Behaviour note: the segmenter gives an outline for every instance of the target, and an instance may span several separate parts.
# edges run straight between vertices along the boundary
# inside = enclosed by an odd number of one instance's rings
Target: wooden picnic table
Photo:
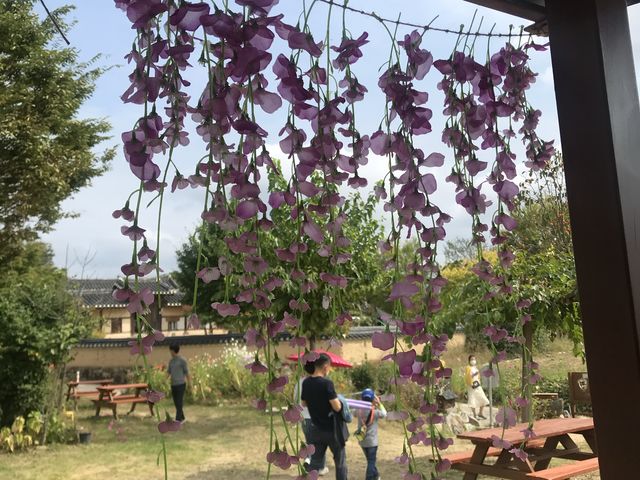
[[[527,439],[523,431],[529,424],[520,424],[506,430],[495,428],[461,433],[458,438],[471,441],[475,447],[472,452],[456,454],[446,457],[452,461],[452,468],[466,472],[462,480],[476,480],[479,474],[513,480],[564,480],[598,469],[597,448],[594,427],[592,418],[561,418],[536,421],[533,426],[534,436]],[[524,449],[529,456],[524,462],[506,449],[492,447],[494,436],[500,437],[517,447],[524,443]],[[583,436],[592,451],[582,451],[568,434],[579,434]],[[554,467],[548,468],[553,457],[577,461]],[[485,463],[488,457],[498,457],[494,464]]]
[[[133,384],[119,384],[105,385],[97,387],[99,394],[98,398],[92,400],[96,406],[96,416],[100,416],[100,411],[103,406],[111,407],[114,418],[117,418],[117,405],[122,404],[131,403],[131,408],[128,413],[132,413],[138,403],[146,403],[149,407],[151,415],[153,416],[153,402],[150,402],[142,393],[148,390],[149,386],[145,383],[137,383]],[[119,392],[123,390],[135,390],[135,394],[123,394]]]
[[[111,378],[110,379],[70,381],[67,383],[68,389],[66,396],[67,402],[71,399],[76,400],[79,398],[98,398],[97,386],[102,386],[112,384],[115,379]],[[88,390],[82,390],[80,387],[84,385],[95,387]]]

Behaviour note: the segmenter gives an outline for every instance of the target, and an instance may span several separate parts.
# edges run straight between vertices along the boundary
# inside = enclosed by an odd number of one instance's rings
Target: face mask
[[[470,363],[471,366],[475,366],[477,365],[477,361],[475,360],[471,360]]]

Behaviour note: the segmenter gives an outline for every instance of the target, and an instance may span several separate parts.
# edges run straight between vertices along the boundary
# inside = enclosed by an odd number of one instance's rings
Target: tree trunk
[[[521,417],[522,422],[529,422],[531,418],[532,405],[531,402],[531,384],[529,383],[530,369],[528,366],[533,360],[532,356],[533,346],[533,341],[534,329],[532,323],[528,322],[523,327],[523,333],[525,341],[522,350],[522,366],[521,389],[522,394],[528,401],[526,406],[522,408]]]
[[[316,349],[316,339],[315,335],[311,335],[310,337],[309,335],[309,349],[312,351]]]

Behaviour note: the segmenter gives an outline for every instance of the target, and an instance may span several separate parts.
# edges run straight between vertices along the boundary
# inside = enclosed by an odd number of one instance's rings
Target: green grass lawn
[[[0,454],[0,480],[64,480],[104,478],[111,480],[155,480],[163,478],[162,461],[158,466],[157,461],[161,448],[155,420],[150,417],[147,410],[139,407],[134,415],[123,416],[117,427],[122,429],[120,434],[108,428],[111,419],[107,408],[99,419],[95,419],[89,402],[81,401],[77,425],[92,433],[91,445],[52,445],[17,454]],[[265,478],[267,464],[265,459],[269,443],[268,416],[247,405],[238,405],[214,407],[187,405],[186,410],[188,421],[179,432],[166,435],[170,479],[207,480],[249,480]],[[380,429],[379,468],[382,478],[389,480],[401,479],[404,471],[393,459],[401,453],[403,438],[400,424],[393,422],[383,422]],[[583,368],[579,359],[573,359],[569,345],[564,342],[555,342],[550,350],[537,356],[543,374],[561,376],[568,370],[579,370]],[[364,456],[353,438],[346,447],[351,479],[364,479],[365,465]],[[466,363],[466,355],[461,348],[453,347],[446,362],[457,369]],[[274,480],[292,479],[297,475],[293,470],[284,472],[274,467],[272,476]],[[451,451],[459,451],[471,448],[470,443],[456,442]],[[426,462],[428,451],[425,447],[417,447],[419,461]],[[460,480],[463,476],[457,472],[451,472],[447,479]],[[581,480],[600,479],[597,474],[577,477]],[[334,478],[333,463],[329,458],[330,474],[326,478]],[[505,368],[518,369],[516,362],[508,362]],[[160,406],[171,409],[171,404],[165,401]]]

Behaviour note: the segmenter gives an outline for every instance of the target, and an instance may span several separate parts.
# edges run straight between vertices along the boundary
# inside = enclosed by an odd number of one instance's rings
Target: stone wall
[[[68,369],[74,371],[89,368],[96,369],[115,368],[132,369],[136,362],[136,357],[129,354],[129,347],[78,347],[73,350],[73,360],[68,363]],[[330,348],[331,351],[341,356],[351,363],[360,363],[366,360],[379,360],[384,356],[384,352],[371,346],[371,341],[370,337],[348,339],[342,340],[342,346],[335,345]],[[209,344],[182,345],[180,354],[188,360],[196,356],[200,356],[206,353],[217,359],[221,354],[226,345],[224,343]],[[148,357],[148,361],[152,365],[166,364],[170,358],[169,346],[156,346]],[[276,348],[280,358],[296,353],[296,349],[291,348],[285,340]],[[328,343],[320,340],[317,344],[318,349],[329,349]]]

